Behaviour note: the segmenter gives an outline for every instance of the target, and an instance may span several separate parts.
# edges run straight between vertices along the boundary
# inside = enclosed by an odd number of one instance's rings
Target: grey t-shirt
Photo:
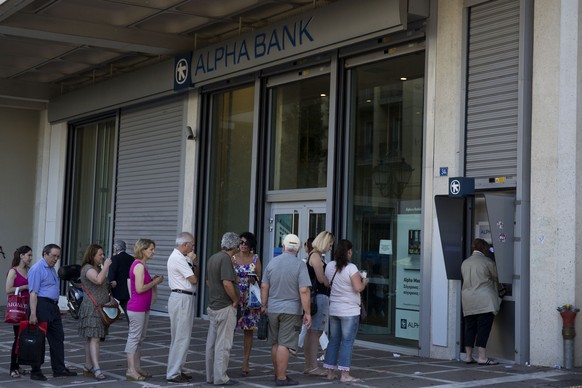
[[[209,300],[208,307],[213,310],[219,310],[233,304],[232,301],[224,289],[223,280],[227,280],[233,282],[234,289],[237,295],[239,295],[239,289],[236,280],[236,275],[230,256],[223,251],[220,251],[211,256],[208,260],[207,265],[207,280]]]
[[[300,259],[289,253],[285,252],[282,254],[272,259],[268,264],[264,272],[262,281],[269,285],[268,302],[268,313],[282,313],[303,315],[299,289],[303,287],[310,287],[311,283],[306,264]]]

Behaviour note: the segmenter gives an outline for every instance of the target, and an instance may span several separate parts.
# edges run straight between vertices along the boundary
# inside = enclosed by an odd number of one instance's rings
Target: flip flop
[[[469,361],[466,361],[466,364],[475,364],[478,362],[473,359]]]
[[[486,362],[481,363],[480,361],[478,364],[478,365],[482,366],[493,365],[497,365],[500,363],[492,359],[488,358]]]

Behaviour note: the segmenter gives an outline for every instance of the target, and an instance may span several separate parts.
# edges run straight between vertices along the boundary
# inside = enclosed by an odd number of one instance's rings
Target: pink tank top
[[[14,280],[13,286],[16,287],[20,287],[26,285],[28,285],[28,279],[21,274],[16,270],[16,267],[11,268],[14,269],[16,273],[16,276]],[[26,297],[28,299],[29,295],[29,291],[27,288],[26,290],[22,290],[20,291],[21,295]]]
[[[127,308],[128,311],[139,312],[146,312],[150,310],[153,292],[151,288],[145,292],[140,294],[136,292],[135,284],[135,280],[134,269],[136,265],[143,265],[139,260],[135,260],[132,264],[129,272],[130,278],[130,300],[128,301]],[[144,284],[151,282],[151,277],[146,267],[144,265]]]

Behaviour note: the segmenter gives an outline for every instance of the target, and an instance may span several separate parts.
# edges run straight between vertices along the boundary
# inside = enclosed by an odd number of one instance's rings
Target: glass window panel
[[[282,243],[285,236],[290,233],[294,234],[299,235],[299,224],[300,216],[298,212],[288,213],[289,214],[284,213],[275,215],[275,225],[274,230],[275,234],[274,243],[273,257],[280,255],[282,252]]]
[[[275,87],[272,90],[272,119],[271,124],[272,130],[270,174],[269,190],[280,190],[314,188],[327,187],[327,162],[329,118],[329,76],[321,76]]]
[[[358,339],[413,347],[418,345],[418,325],[420,290],[420,240],[422,225],[420,204],[422,188],[422,146],[424,95],[424,52],[365,65],[350,70],[351,90],[349,105],[351,121],[349,127],[350,135],[347,231],[354,245],[353,262],[359,267],[368,271],[369,285],[363,293],[363,304],[368,310],[367,318],[360,326]]]
[[[110,245],[113,190],[115,131],[115,119],[108,119],[103,121],[91,123],[73,128],[72,133],[73,138],[72,161],[69,167],[71,178],[70,214],[67,227],[68,232],[65,245],[69,249],[64,253],[68,256],[67,263],[80,263],[84,252],[89,244],[96,243],[102,245],[107,251]]]
[[[229,231],[240,233],[249,229],[249,217],[250,209],[252,154],[254,93],[254,87],[247,87],[217,94],[212,97],[210,161],[209,172],[210,181],[207,235],[208,248],[211,253],[220,248],[220,241],[223,234]]]

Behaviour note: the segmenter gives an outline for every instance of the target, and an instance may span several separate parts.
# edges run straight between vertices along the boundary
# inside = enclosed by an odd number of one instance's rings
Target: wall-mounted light
[[[192,128],[193,127],[188,126],[185,128],[185,132],[186,134],[187,140],[195,140],[197,139],[197,135]]]

